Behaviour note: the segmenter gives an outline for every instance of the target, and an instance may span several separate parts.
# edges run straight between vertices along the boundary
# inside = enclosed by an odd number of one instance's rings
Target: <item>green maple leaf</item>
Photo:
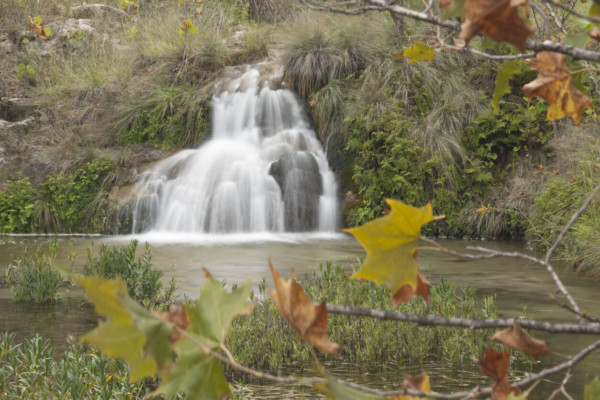
[[[135,381],[146,376],[152,376],[156,373],[157,365],[154,360],[145,356],[146,334],[136,326],[133,318],[125,304],[128,298],[138,307],[143,308],[129,298],[126,286],[122,281],[104,279],[99,277],[89,277],[85,278],[76,278],[76,282],[86,290],[88,300],[93,303],[98,313],[106,317],[107,321],[100,321],[98,327],[82,337],[81,341],[95,346],[111,357],[121,357],[129,364],[131,380]],[[135,308],[130,303],[128,308]]]
[[[421,285],[427,285],[427,294],[429,286],[419,272],[415,258],[422,225],[434,220],[430,203],[420,208],[416,208],[395,200],[385,199],[391,209],[390,213],[386,216],[369,221],[360,227],[343,230],[354,235],[366,250],[367,254],[366,260],[358,271],[351,278],[369,280],[379,284],[387,284],[391,287],[393,304],[399,304],[413,295],[403,296],[402,293],[407,289],[417,294],[421,294]]]
[[[169,397],[173,397],[178,393],[183,391],[187,394],[187,398],[192,399],[205,400],[215,400],[232,397],[231,389],[223,372],[221,361],[217,359],[205,354],[195,341],[185,338],[176,344],[175,349],[178,355],[177,361],[173,368],[162,376],[162,383],[153,395],[163,394]]]
[[[188,316],[190,326],[189,331],[201,338],[201,341],[205,344],[215,348],[224,343],[232,321],[238,315],[249,312],[252,308],[252,304],[247,303],[251,288],[251,280],[247,281],[244,285],[235,289],[230,293],[217,281],[212,276],[208,275],[205,284],[200,292],[200,296],[195,305],[185,305],[185,309]]]
[[[207,348],[218,349],[224,342],[232,321],[236,316],[251,310],[252,306],[247,303],[251,288],[251,281],[247,282],[242,286],[229,292],[217,281],[207,273],[207,279],[200,293],[200,297],[194,305],[184,305],[189,324],[186,336],[176,344],[177,361],[172,369],[163,375],[163,381],[155,393],[172,396],[179,392],[184,391],[191,399],[220,399],[231,395],[231,391],[222,369],[221,361],[207,354]]]

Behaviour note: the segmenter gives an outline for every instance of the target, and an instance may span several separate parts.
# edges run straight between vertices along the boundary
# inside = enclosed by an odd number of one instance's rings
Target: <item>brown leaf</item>
[[[410,300],[413,296],[418,295],[422,297],[427,301],[429,300],[430,290],[430,284],[423,274],[418,269],[417,284],[416,290],[413,290],[409,284],[405,285],[392,296],[392,305],[395,306],[401,304]],[[416,259],[416,253],[415,256]]]
[[[527,37],[533,33],[525,21],[519,16],[518,7],[525,5],[525,0],[466,0],[465,7],[465,21],[462,26],[460,38],[464,40],[466,45],[477,33],[482,33],[496,41],[503,41],[514,44],[520,51],[524,51]]]
[[[504,400],[511,393],[516,394],[520,394],[520,389],[511,387],[508,377],[508,371],[510,356],[510,352],[497,352],[488,347],[487,346],[485,353],[484,359],[480,360],[479,363],[480,372],[494,380],[494,385],[492,395],[494,400]]]
[[[444,9],[448,7],[453,1],[454,0],[439,0],[439,4],[440,8]]]
[[[572,83],[572,78],[569,70],[565,63],[566,55],[558,53],[544,51],[537,54],[535,60],[535,67],[538,71],[538,75],[535,80],[523,86],[523,92],[527,97],[532,98],[538,96],[543,98],[549,105],[547,115],[547,120],[552,121],[568,116],[577,124],[580,124],[583,111],[585,108],[592,107],[592,102],[588,97],[577,89]]]
[[[592,38],[597,41],[600,41],[600,30],[598,27],[594,27],[590,34],[589,34],[591,38]]]
[[[431,392],[429,376],[426,371],[422,371],[421,375],[413,377],[404,373],[404,377],[403,388],[405,389],[416,390],[424,392]],[[417,397],[409,395],[396,395],[394,396],[388,397],[393,400],[415,400],[419,399],[424,400],[429,400],[430,398]]]
[[[174,327],[170,335],[170,340],[171,344],[174,344],[182,338],[183,336],[180,330],[186,331],[189,326],[189,322],[187,314],[184,307],[183,302],[178,305],[173,304],[169,307],[169,312],[161,312],[153,311],[154,314],[163,319],[173,324]],[[180,328],[175,330],[175,327]]]
[[[552,352],[543,341],[533,338],[524,330],[520,326],[518,317],[514,317],[513,326],[505,330],[497,332],[492,336],[492,341],[498,342],[521,351],[530,356],[538,359],[545,355],[552,354]]]
[[[312,344],[323,352],[332,354],[339,356],[340,345],[330,341],[327,335],[327,329],[328,323],[327,316],[326,303],[316,305],[311,301],[302,288],[295,280],[295,271],[293,268],[289,280],[283,280],[270,261],[269,264],[275,284],[275,288],[270,291],[273,302],[281,314],[296,331],[304,341]]]

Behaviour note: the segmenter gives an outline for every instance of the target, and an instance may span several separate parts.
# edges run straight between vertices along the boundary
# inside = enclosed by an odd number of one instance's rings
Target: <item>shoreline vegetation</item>
[[[4,333],[0,337],[0,392],[6,399],[17,399],[25,393],[33,398],[58,397],[101,399],[120,397],[140,399],[157,387],[156,379],[146,379],[130,384],[126,366],[122,361],[108,358],[90,346],[71,343],[63,355],[56,353],[50,344],[39,336],[27,339],[21,344],[16,343],[14,334]],[[333,314],[329,320],[329,337],[345,344],[341,361],[322,353],[321,361],[330,366],[353,365],[365,373],[382,373],[392,365],[422,365],[433,362],[444,368],[473,369],[471,356],[482,353],[494,330],[465,331],[441,327],[419,327],[413,324],[379,321]],[[252,293],[250,300],[256,303],[252,312],[236,319],[226,342],[233,355],[242,363],[256,369],[274,372],[282,368],[301,374],[310,363],[311,355],[291,328],[279,315],[267,292],[266,281],[259,283],[258,293]],[[136,259],[137,241],[132,241],[122,248],[103,246],[88,249],[88,260],[84,268],[84,275],[123,279],[131,296],[141,304],[155,310],[166,310],[175,300],[175,281],[164,287],[160,280],[162,273],[152,267],[150,250],[148,246]],[[298,280],[312,300],[386,310],[391,309],[389,288],[351,280],[342,267],[328,263]],[[493,319],[498,316],[493,297],[478,298],[474,289],[456,287],[441,279],[432,289],[429,303],[418,297],[399,307],[396,311],[464,318]],[[53,268],[57,247],[57,240],[50,240],[46,252],[39,248],[27,253],[10,268],[8,275],[15,301],[38,302],[59,301],[57,287],[47,274],[56,273]],[[511,363],[511,374],[521,374],[532,369],[533,364],[515,351],[516,362]],[[244,382],[253,382],[235,371],[226,369],[227,374],[235,383],[240,396],[244,393]],[[31,288],[28,299],[21,296],[24,288]],[[184,299],[192,305],[194,299]]]

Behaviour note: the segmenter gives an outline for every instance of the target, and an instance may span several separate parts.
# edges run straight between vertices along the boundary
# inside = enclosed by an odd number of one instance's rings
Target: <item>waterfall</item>
[[[294,93],[284,89],[272,89],[256,67],[249,67],[245,72],[225,84],[226,88],[212,98],[212,137],[197,149],[181,151],[160,162],[140,176],[138,195],[133,208],[133,232],[215,233],[336,231],[338,223],[337,184],[321,145],[310,125],[303,109]]]

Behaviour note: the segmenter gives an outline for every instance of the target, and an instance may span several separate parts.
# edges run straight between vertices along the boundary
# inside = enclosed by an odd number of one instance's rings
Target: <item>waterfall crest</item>
[[[322,147],[310,125],[303,109],[294,93],[284,89],[271,89],[257,67],[250,67],[240,76],[227,82],[225,90],[213,97],[212,137],[197,149],[181,151],[160,162],[141,176],[139,193],[134,205],[133,220],[133,232],[219,233],[323,231],[330,232],[337,230],[337,186],[334,175],[330,169]]]

